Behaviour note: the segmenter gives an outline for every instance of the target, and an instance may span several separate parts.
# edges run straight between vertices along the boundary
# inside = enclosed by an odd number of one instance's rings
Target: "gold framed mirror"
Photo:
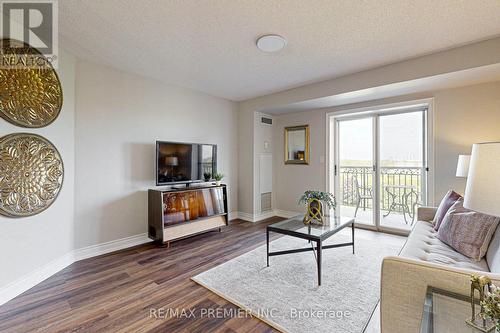
[[[299,126],[285,127],[284,136],[285,134],[285,141],[284,149],[285,153],[284,160],[285,164],[309,164],[309,157],[310,153],[309,144],[309,125],[301,125]]]

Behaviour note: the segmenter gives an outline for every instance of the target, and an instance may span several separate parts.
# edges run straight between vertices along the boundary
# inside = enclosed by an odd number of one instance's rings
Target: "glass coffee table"
[[[267,265],[269,268],[269,257],[296,253],[309,251],[313,251],[317,262],[318,278],[318,285],[321,285],[322,250],[325,249],[352,246],[353,255],[355,251],[354,236],[354,219],[349,217],[335,217],[325,216],[323,225],[314,225],[316,224],[305,225],[302,220],[304,216],[298,216],[287,220],[272,224],[267,226],[266,234],[267,244]],[[309,247],[274,252],[270,252],[269,245],[269,232],[273,232],[307,240],[312,245]],[[350,226],[352,230],[352,241],[347,243],[343,243],[328,245],[323,245],[323,242],[343,229]],[[315,242],[316,246],[312,243]]]
[[[467,324],[465,320],[471,317],[471,308],[470,297],[432,287],[428,287],[425,300],[420,331],[422,333],[481,333],[481,330],[476,329]],[[476,304],[476,313],[479,313],[480,309],[479,304]],[[494,332],[493,328],[490,332]]]

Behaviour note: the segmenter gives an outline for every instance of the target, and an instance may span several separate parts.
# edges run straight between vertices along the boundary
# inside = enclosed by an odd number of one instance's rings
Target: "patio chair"
[[[363,202],[363,210],[366,210],[366,200],[373,199],[372,188],[367,186],[360,186],[357,178],[355,175],[354,180],[354,184],[355,186],[357,199],[355,212],[354,216],[355,218],[362,200]]]

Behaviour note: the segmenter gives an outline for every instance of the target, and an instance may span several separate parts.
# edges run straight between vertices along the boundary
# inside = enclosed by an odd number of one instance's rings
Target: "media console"
[[[211,185],[205,186],[192,186],[184,188],[163,190],[151,189],[148,192],[148,236],[152,239],[164,243],[183,238],[200,233],[220,228],[228,224],[227,205],[227,190],[226,185],[215,186]]]

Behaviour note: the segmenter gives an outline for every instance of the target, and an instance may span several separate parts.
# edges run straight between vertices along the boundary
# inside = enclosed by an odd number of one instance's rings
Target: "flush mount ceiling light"
[[[287,43],[286,39],[278,35],[270,34],[269,35],[265,35],[258,38],[256,42],[258,49],[264,52],[268,53],[272,53],[280,51],[285,47]]]

